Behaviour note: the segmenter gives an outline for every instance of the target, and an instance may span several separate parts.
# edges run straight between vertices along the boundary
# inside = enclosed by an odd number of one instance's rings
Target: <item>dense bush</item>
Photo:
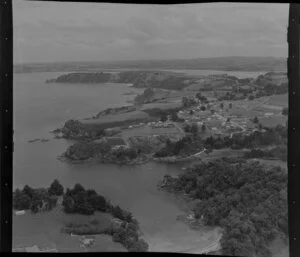
[[[112,150],[112,155],[114,156],[120,160],[124,160],[128,158],[128,159],[132,160],[137,158],[139,154],[138,151],[138,149],[128,148],[119,148],[113,151]]]
[[[197,105],[197,100],[196,102],[195,98],[191,97],[182,97],[182,106],[186,108],[186,107],[190,107],[195,105],[196,103]]]
[[[49,189],[40,188],[34,189],[25,184],[23,190],[17,189],[13,192],[13,208],[19,210],[30,210],[35,213],[41,210],[46,211],[53,209],[57,205],[58,196],[63,193],[63,188],[60,184],[58,180],[55,180],[51,185]]]
[[[86,190],[79,184],[75,184],[74,188],[72,189],[67,189],[66,193],[64,196],[63,201],[64,211],[67,213],[78,213],[86,215],[91,215],[96,211],[106,211],[107,209],[107,203],[106,199],[102,196],[97,194],[94,190]]]
[[[139,238],[139,236],[138,229],[134,226],[131,225],[131,223],[123,223],[122,226],[114,230],[112,230],[112,238],[114,242],[118,242],[122,244],[128,251],[133,252],[144,252],[148,251],[148,245],[143,239]]]
[[[86,160],[95,156],[101,153],[110,149],[109,145],[108,147],[107,145],[106,148],[104,144],[99,144],[91,142],[77,142],[69,147],[66,151],[64,155],[68,158],[72,159],[73,160]]]
[[[287,128],[279,125],[274,128],[265,128],[266,132],[257,131],[249,135],[239,134],[234,134],[232,138],[228,136],[222,137],[208,137],[204,142],[204,146],[217,149],[229,147],[233,149],[252,148],[263,146],[276,145],[287,145]]]
[[[283,108],[282,113],[282,114],[287,116],[288,114],[288,108],[287,107]]]
[[[48,190],[49,195],[55,195],[59,196],[63,194],[64,193],[64,189],[62,185],[61,185],[57,179],[56,178],[52,184],[51,184],[49,189]]]
[[[203,145],[200,139],[199,138],[195,138],[188,136],[185,137],[175,142],[172,142],[169,140],[166,141],[166,146],[161,149],[154,154],[154,157],[158,157],[159,158],[171,156],[183,155],[187,156],[195,153],[201,151],[199,150],[203,149]]]
[[[198,218],[202,216],[205,224],[212,226],[221,226],[224,230],[223,236],[221,242],[223,254],[228,255],[251,256],[267,257],[271,256],[267,246],[278,234],[288,236],[287,193],[287,175],[278,167],[266,170],[263,166],[256,163],[249,164],[245,162],[236,161],[232,163],[223,160],[219,160],[205,164],[200,164],[195,166],[190,170],[177,178],[173,178],[172,186],[181,191],[188,193],[192,198],[202,200],[197,205],[194,210]]]
[[[244,155],[245,158],[274,158],[279,159],[285,162],[286,160],[287,162],[287,147],[285,146],[276,146],[276,147],[269,149],[251,149],[248,153],[247,151]]]

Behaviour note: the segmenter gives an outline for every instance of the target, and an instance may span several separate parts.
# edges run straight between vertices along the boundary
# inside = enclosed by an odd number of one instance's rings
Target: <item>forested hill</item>
[[[118,73],[98,72],[75,72],[61,75],[56,78],[46,80],[46,83],[121,83],[130,84],[135,87],[142,88],[150,87],[153,88],[161,88],[166,89],[179,90],[192,84],[196,82],[197,78],[192,77],[184,75],[180,73],[164,71],[145,71],[143,70],[139,71],[136,70],[132,71],[123,71]]]
[[[80,71],[84,70],[89,71],[99,71],[105,69],[192,69],[211,70],[234,71],[287,71],[286,58],[264,57],[220,57],[218,58],[203,58],[179,60],[145,60],[125,61],[103,62],[76,62],[54,63],[19,64],[14,65],[14,72],[21,73],[55,71]]]

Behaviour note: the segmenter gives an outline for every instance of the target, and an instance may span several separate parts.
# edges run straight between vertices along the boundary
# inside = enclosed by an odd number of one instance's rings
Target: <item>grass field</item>
[[[144,136],[163,135],[170,135],[179,134],[180,136],[180,132],[176,127],[164,128],[154,128],[147,126],[143,126],[143,127],[128,129],[122,131],[118,136],[124,137],[125,138],[139,136]]]
[[[284,126],[286,124],[287,118],[288,117],[284,116],[281,115],[279,116],[265,117],[259,118],[260,123],[264,126],[269,127],[273,127],[277,125],[281,125]]]
[[[167,110],[174,109],[181,107],[181,102],[156,102],[154,103],[144,104],[141,109],[142,111],[152,109],[158,108],[163,110]]]
[[[89,216],[76,214],[66,214],[62,212],[58,212],[56,215],[52,212],[47,212],[35,214],[28,212],[24,216],[19,216],[13,215],[13,248],[18,248],[36,245],[40,248],[57,248],[59,252],[83,252],[83,248],[80,248],[80,243],[77,238],[74,238],[69,235],[61,233],[60,230],[67,222],[73,222],[86,223],[93,217],[100,221],[101,224],[109,226],[111,215],[106,213],[97,212],[93,216]],[[95,251],[126,251],[122,245],[114,242],[108,237],[99,235],[96,239],[95,246],[90,250]]]
[[[110,115],[105,115],[100,117],[96,119],[80,120],[80,121],[83,125],[95,130],[108,128],[118,126],[125,126],[135,122],[140,122],[145,121],[149,119],[149,115],[146,113],[142,111],[133,111],[131,112],[124,113],[120,114]]]
[[[145,112],[139,111],[131,111],[133,112],[129,112],[120,114],[112,115],[108,115],[102,116],[97,119],[82,120],[80,121],[84,124],[102,124],[109,123],[120,122],[130,120],[140,120],[148,118],[148,116]]]
[[[94,140],[95,143],[99,143],[103,142],[104,139],[110,147],[118,145],[126,145],[126,143],[122,137],[106,137],[104,138],[103,138],[99,140]]]
[[[287,107],[288,105],[288,94],[283,94],[281,95],[275,95],[271,96],[269,102],[268,100],[268,104],[272,105],[285,106]]]

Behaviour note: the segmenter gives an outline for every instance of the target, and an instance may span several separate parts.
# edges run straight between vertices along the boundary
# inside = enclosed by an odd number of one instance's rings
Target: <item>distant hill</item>
[[[56,71],[96,71],[108,69],[186,69],[216,70],[229,71],[287,71],[287,58],[263,57],[220,57],[218,58],[203,58],[179,60],[145,60],[125,61],[103,62],[77,62],[55,63],[20,64],[16,64],[14,67],[14,72],[22,73]]]

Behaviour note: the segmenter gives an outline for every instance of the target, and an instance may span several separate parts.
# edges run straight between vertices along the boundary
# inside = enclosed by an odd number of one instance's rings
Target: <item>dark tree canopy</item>
[[[49,189],[48,191],[50,195],[55,195],[59,196],[63,195],[64,191],[64,188],[63,187],[57,179],[56,178],[52,184],[51,184]]]

